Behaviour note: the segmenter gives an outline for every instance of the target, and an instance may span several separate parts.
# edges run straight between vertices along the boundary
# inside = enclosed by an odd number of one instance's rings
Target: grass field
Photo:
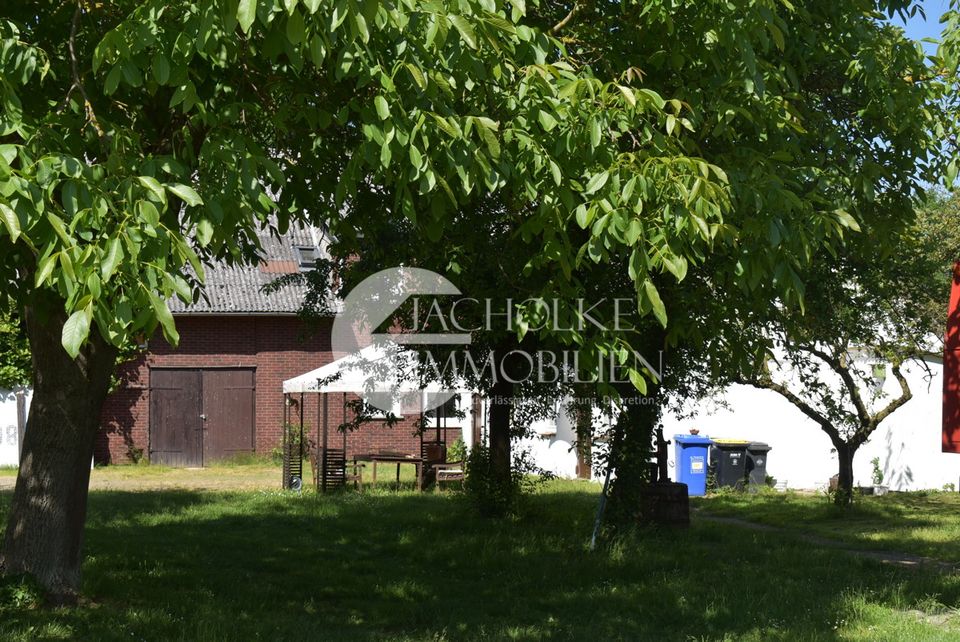
[[[0,640],[80,639],[91,640],[457,640],[461,639],[566,640],[960,640],[960,576],[894,568],[771,534],[700,521],[687,530],[643,531],[597,553],[587,549],[598,487],[583,482],[552,482],[529,500],[522,518],[492,522],[475,516],[461,495],[387,491],[320,496],[267,490],[114,489],[92,491],[86,545],[84,603],[76,608],[47,611],[19,603],[9,585],[0,608]],[[135,470],[99,473],[114,476],[178,477],[183,471]],[[0,514],[8,508],[10,491],[0,492]]]
[[[893,493],[878,497],[861,497],[848,509],[837,508],[823,495],[791,493],[725,494],[694,500],[694,506],[713,514],[731,516],[790,529],[801,529],[825,537],[876,550],[889,550],[916,554],[960,564],[960,493],[934,492],[914,492],[910,493]]]

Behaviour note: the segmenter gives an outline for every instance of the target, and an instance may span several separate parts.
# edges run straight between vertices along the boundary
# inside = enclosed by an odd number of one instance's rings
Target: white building
[[[837,474],[838,463],[830,440],[818,425],[775,392],[735,384],[722,395],[722,401],[712,400],[693,405],[689,410],[694,417],[680,421],[673,416],[664,416],[664,434],[670,440],[674,434],[686,434],[695,426],[703,436],[766,442],[772,447],[767,462],[767,474],[795,489],[824,489],[831,476]],[[885,484],[894,490],[941,489],[949,483],[960,489],[960,455],[941,452],[941,420],[943,392],[943,367],[939,360],[926,361],[929,372],[917,363],[905,364],[904,371],[914,397],[884,421],[869,440],[857,452],[854,462],[855,484],[863,486],[872,486],[872,458],[879,458]],[[893,377],[887,377],[882,386],[889,399],[899,395],[899,385]],[[675,470],[672,445],[670,451],[670,470]]]
[[[22,391],[0,390],[0,466],[16,466],[19,462],[20,445],[24,428],[31,395],[29,391]]]

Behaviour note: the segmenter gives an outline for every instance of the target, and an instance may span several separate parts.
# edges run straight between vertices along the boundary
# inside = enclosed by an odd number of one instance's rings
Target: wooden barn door
[[[151,370],[150,417],[150,463],[182,467],[202,466],[202,434],[203,430],[201,398],[201,372],[197,370],[169,369]]]
[[[183,467],[196,467],[243,452],[255,452],[254,416],[255,382],[254,369],[163,369],[151,370],[150,415],[150,462],[159,464]]]
[[[239,453],[251,453],[255,450],[254,436],[255,386],[254,371],[250,369],[232,369],[228,370],[203,370],[203,404],[204,426],[203,453],[205,463],[230,457]]]

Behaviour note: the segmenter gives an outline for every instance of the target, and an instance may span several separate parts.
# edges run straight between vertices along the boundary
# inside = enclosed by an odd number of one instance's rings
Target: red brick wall
[[[181,339],[179,347],[173,350],[159,335],[150,341],[148,353],[120,369],[120,387],[107,399],[102,416],[102,429],[97,441],[95,454],[98,462],[127,462],[132,448],[142,449],[145,455],[149,452],[149,373],[151,367],[186,367],[190,368],[255,367],[256,395],[256,451],[267,455],[281,443],[284,399],[281,382],[331,362],[328,324],[312,335],[301,321],[293,317],[223,317],[178,317],[177,324]],[[419,454],[419,437],[414,434],[417,417],[407,417],[391,428],[380,422],[371,422],[347,436],[348,454],[385,449]],[[330,393],[328,403],[331,447],[342,444],[342,435],[335,430],[344,420],[342,394]],[[316,441],[318,434],[318,395],[306,395],[304,399],[304,420],[306,432]],[[291,406],[292,422],[299,422],[299,405]],[[448,431],[450,442],[459,433]]]

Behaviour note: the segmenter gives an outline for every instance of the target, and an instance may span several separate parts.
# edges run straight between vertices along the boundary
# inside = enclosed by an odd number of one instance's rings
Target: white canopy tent
[[[347,394],[362,394],[366,403],[399,417],[407,413],[421,414],[436,407],[455,394],[472,392],[459,381],[452,388],[437,382],[421,383],[417,377],[418,363],[415,353],[395,347],[368,346],[356,354],[345,357],[283,382],[283,391],[286,399],[284,425],[289,426],[293,396],[299,396],[300,458],[295,462],[290,455],[288,431],[284,429],[284,488],[296,486],[302,478],[304,399],[307,394],[319,394],[317,409],[317,482],[319,490],[326,491],[328,486],[339,485],[346,474],[347,431],[342,431],[342,448],[334,449],[329,447],[329,393],[340,393],[344,422],[348,412]],[[442,444],[438,413],[437,442],[425,442],[421,431],[421,459],[428,460],[436,458],[431,452],[431,447]]]

